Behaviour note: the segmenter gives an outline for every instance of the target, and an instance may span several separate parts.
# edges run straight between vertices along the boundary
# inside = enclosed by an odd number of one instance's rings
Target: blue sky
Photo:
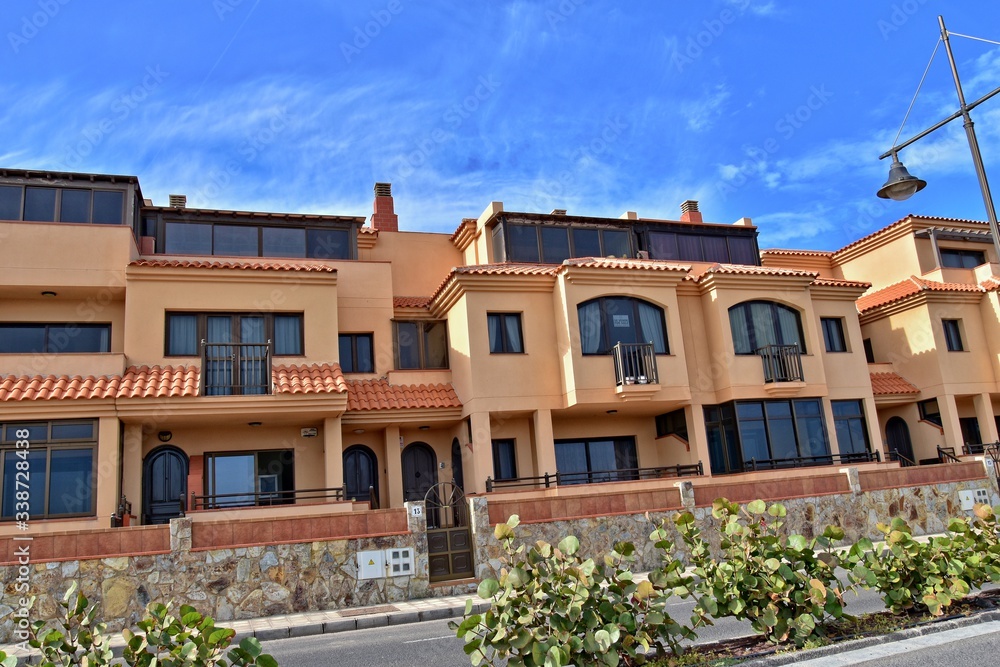
[[[4,0],[0,8],[0,166],[138,175],[145,196],[165,205],[169,193],[186,193],[191,207],[369,215],[375,181],[391,181],[401,229],[452,232],[463,217],[476,217],[491,200],[503,201],[507,210],[543,211],[564,207],[574,214],[615,216],[632,209],[644,217],[677,219],[681,201],[697,198],[707,221],[728,223],[746,215],[759,225],[761,246],[834,249],[910,213],[986,219],[962,125],[954,122],[900,154],[910,171],[930,184],[907,203],[885,203],[874,197],[889,168],[876,157],[891,145],[938,37],[937,14],[943,13],[951,31],[1000,41],[1000,3],[990,0],[949,3],[933,0],[798,2],[775,0],[643,1],[624,4],[594,0],[472,0],[462,3],[404,0],[338,2],[317,0]],[[909,138],[958,108],[943,48],[937,55],[901,138]],[[954,37],[956,56],[970,102],[1000,85],[1000,46]],[[999,96],[973,111],[988,172],[993,174],[1000,199],[1000,101]]]

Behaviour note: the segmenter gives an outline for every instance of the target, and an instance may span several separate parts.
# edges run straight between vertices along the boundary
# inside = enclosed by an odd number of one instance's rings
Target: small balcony
[[[630,344],[618,342],[612,349],[612,354],[615,370],[616,387],[638,385],[659,385],[659,379],[653,343],[641,344]]]
[[[270,340],[265,343],[211,343],[201,340],[201,396],[259,395],[272,394],[272,344]]]
[[[754,351],[762,360],[765,384],[775,383],[804,382],[802,369],[801,354],[798,345],[767,345]]]

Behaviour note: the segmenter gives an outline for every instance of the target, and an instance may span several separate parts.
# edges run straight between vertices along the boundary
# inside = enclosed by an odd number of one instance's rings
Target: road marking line
[[[421,642],[441,640],[442,639],[457,638],[456,635],[449,635],[445,636],[435,637],[415,640],[411,640],[403,642],[404,644],[417,643]]]

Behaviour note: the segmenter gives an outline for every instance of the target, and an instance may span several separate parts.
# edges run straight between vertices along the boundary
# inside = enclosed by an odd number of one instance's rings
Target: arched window
[[[729,308],[729,314],[735,354],[755,354],[759,349],[768,345],[797,345],[801,353],[805,353],[800,315],[796,310],[784,305],[768,301],[748,301]]]
[[[602,297],[579,304],[578,311],[582,353],[588,355],[608,355],[616,343],[652,343],[655,354],[668,354],[669,350],[663,310],[657,306],[642,300],[630,297]]]

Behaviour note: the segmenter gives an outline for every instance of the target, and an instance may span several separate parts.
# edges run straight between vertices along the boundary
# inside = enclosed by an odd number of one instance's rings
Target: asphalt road
[[[333,665],[340,667],[465,667],[471,663],[463,650],[463,643],[448,627],[447,621],[443,620],[264,642],[264,650],[274,656],[282,667],[326,667]],[[723,618],[714,626],[699,629],[699,644],[753,634],[748,623]],[[847,610],[854,615],[879,611],[884,608],[878,596],[863,590],[861,596],[856,598],[851,594],[847,599]],[[669,605],[670,614],[679,620],[689,618],[693,601],[678,601]],[[961,664],[977,664],[952,662],[951,667]]]
[[[1000,632],[957,640],[936,646],[899,654],[891,657],[852,663],[858,667],[933,667],[937,666],[948,667],[976,667],[996,664],[998,651],[1000,651]]]

